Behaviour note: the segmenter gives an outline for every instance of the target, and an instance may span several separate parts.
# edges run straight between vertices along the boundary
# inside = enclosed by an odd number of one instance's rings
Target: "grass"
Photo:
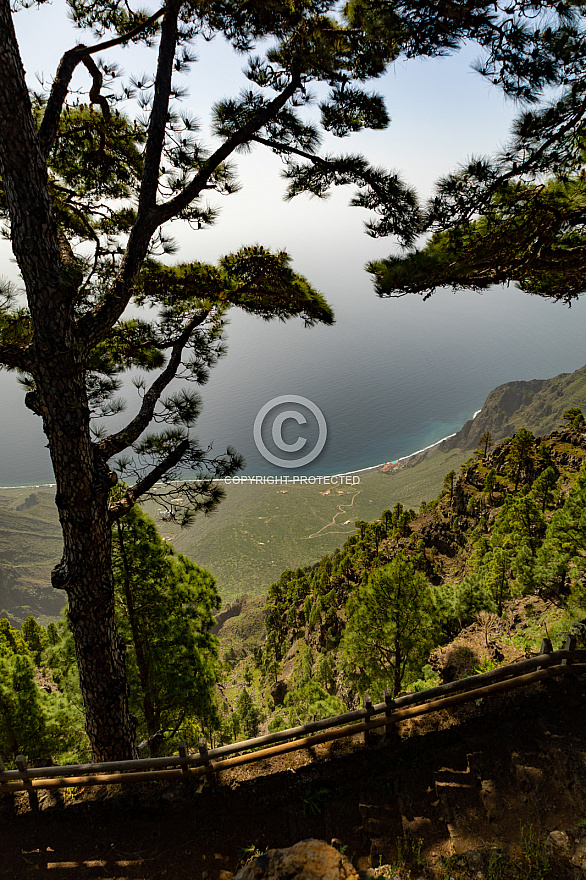
[[[306,786],[300,797],[304,817],[316,816],[322,813],[324,807],[327,802],[331,798],[331,794],[330,790],[324,787],[314,788],[310,786]]]
[[[359,486],[329,486],[230,485],[225,500],[211,517],[199,517],[187,531],[161,520],[155,502],[144,504],[147,511],[155,518],[162,534],[181,552],[214,574],[225,605],[244,593],[262,597],[285,569],[308,566],[343,545],[346,538],[353,533],[355,520],[374,521],[384,509],[391,508],[398,502],[418,510],[422,501],[430,502],[439,494],[445,474],[456,469],[469,457],[472,450],[455,448],[447,452],[437,449],[404,463],[399,470],[386,474],[376,470],[361,473]],[[56,618],[65,601],[49,585],[51,569],[61,557],[61,537],[51,489],[0,489],[0,614],[18,623],[32,613],[43,623]],[[586,380],[585,368],[574,373],[555,377],[528,396],[513,415],[507,415],[506,429],[511,432],[523,424],[537,434],[549,432],[559,424],[563,411],[572,405],[582,405]],[[478,425],[499,413],[501,390],[478,418]],[[14,510],[34,491],[41,501],[27,510]]]
[[[374,470],[360,474],[360,486],[327,486],[231,485],[226,488],[226,499],[209,518],[198,518],[190,529],[182,531],[174,524],[158,522],[161,532],[176,548],[213,573],[224,601],[229,603],[244,592],[252,596],[265,595],[269,587],[284,570],[314,564],[325,554],[341,547],[348,536],[354,533],[356,520],[372,521],[398,502],[418,510],[422,501],[430,501],[440,492],[446,470],[458,465],[465,454],[455,450],[449,453],[435,452],[418,463],[389,474]],[[150,503],[145,506],[149,515],[157,517],[157,505]]]

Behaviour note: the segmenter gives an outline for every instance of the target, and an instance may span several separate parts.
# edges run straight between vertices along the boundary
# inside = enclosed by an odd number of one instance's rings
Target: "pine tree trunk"
[[[395,646],[395,652],[393,676],[393,699],[401,692],[402,677],[401,670],[401,658],[400,642],[396,641]]]
[[[111,528],[108,513],[108,491],[116,478],[97,456],[91,441],[84,369],[73,355],[64,353],[58,357],[49,357],[36,370],[35,409],[42,414],[56,480],[56,502],[63,533],[64,547],[63,558],[52,574],[53,586],[66,591],[69,601],[69,619],[75,642],[81,688],[86,714],[86,728],[91,744],[93,761],[120,760],[135,757],[135,719],[130,715],[124,656],[126,650],[115,626],[111,544]]]
[[[37,389],[27,394],[26,405],[43,418],[57,486],[56,499],[64,540],[63,558],[52,574],[53,586],[65,590],[69,599],[69,614],[76,647],[82,693],[86,712],[86,725],[95,761],[134,757],[134,720],[129,712],[123,646],[115,627],[110,526],[107,505],[109,488],[115,481],[105,462],[98,460],[90,438],[85,366],[87,354],[76,323],[75,307],[81,276],[70,251],[60,234],[51,208],[46,161],[39,144],[8,0],[0,0],[0,172],[11,223],[12,247],[25,284],[31,319],[31,341],[21,353],[26,370],[33,375]]]

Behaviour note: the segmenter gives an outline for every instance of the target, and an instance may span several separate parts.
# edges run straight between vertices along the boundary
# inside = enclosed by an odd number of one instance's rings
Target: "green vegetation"
[[[199,228],[212,226],[218,214],[206,201],[210,190],[226,196],[239,190],[233,161],[240,151],[262,146],[286,161],[290,197],[303,191],[324,194],[335,184],[353,184],[359,189],[353,202],[368,208],[374,186],[397,196],[397,206],[375,218],[370,228],[408,238],[412,209],[409,192],[394,174],[370,166],[361,156],[320,156],[318,151],[323,131],[342,137],[356,131],[385,128],[390,120],[381,97],[363,89],[364,81],[379,77],[403,46],[397,34],[388,39],[365,30],[350,8],[319,2],[242,5],[167,3],[153,15],[108,2],[71,1],[70,18],[86,35],[64,57],[48,89],[29,94],[12,15],[20,5],[0,7],[3,91],[0,107],[1,216],[6,223],[23,288],[0,284],[0,366],[22,373],[27,390],[24,404],[42,419],[59,491],[55,494],[63,536],[63,561],[52,570],[53,587],[67,591],[89,736],[95,760],[125,759],[134,755],[134,723],[128,702],[124,660],[116,628],[109,527],[158,483],[175,481],[187,468],[200,478],[183,486],[184,506],[177,510],[172,489],[162,504],[186,525],[197,511],[210,512],[223,494],[213,479],[236,473],[242,461],[232,448],[212,457],[192,436],[201,401],[189,386],[170,391],[176,377],[198,386],[223,352],[222,337],[227,312],[232,306],[267,320],[300,317],[306,326],[333,323],[333,313],[321,294],[292,269],[288,254],[245,245],[211,265],[195,262],[170,265],[165,259],[177,249],[165,226],[177,219]],[[196,63],[195,45],[217,36],[247,58],[238,96],[214,103],[208,135],[198,136],[199,124],[177,104],[183,94],[171,80]],[[110,434],[102,427],[94,435],[92,420],[123,411],[117,396],[122,372],[138,368],[156,377],[138,379],[139,399],[128,421]],[[115,58],[125,44],[155,45],[157,54],[154,78],[125,77]],[[311,83],[331,89],[320,105],[320,122],[308,121],[301,109],[313,101]],[[119,472],[130,479],[123,496],[108,498]],[[75,71],[84,71],[71,100],[70,87]],[[425,50],[433,51],[438,39],[431,38]],[[122,317],[132,302],[133,317]]]
[[[395,695],[405,689],[420,690],[439,684],[438,670],[427,661],[432,650],[449,642],[471,623],[482,632],[486,652],[482,659],[468,645],[456,643],[451,653],[459,675],[492,668],[500,662],[492,650],[497,629],[502,650],[536,651],[544,635],[559,639],[571,629],[584,640],[586,547],[586,445],[581,428],[570,427],[542,439],[525,430],[469,461],[459,475],[449,474],[438,497],[417,512],[398,503],[374,521],[359,520],[342,546],[313,565],[285,570],[269,590],[264,611],[265,639],[259,634],[260,613],[247,629],[245,613],[226,620],[242,634],[224,643],[220,663],[217,640],[210,633],[220,601],[212,576],[172,549],[138,506],[113,526],[113,563],[118,627],[125,641],[131,707],[138,720],[138,739],[144,739],[153,754],[180,739],[194,746],[202,733],[213,743],[253,737],[263,729],[275,731],[339,713],[356,703],[361,692],[380,699],[386,687]],[[6,620],[1,623],[0,696],[3,707],[0,752],[7,762],[23,751],[35,760],[88,757],[88,742],[82,729],[81,698],[74,643],[67,617],[43,627],[30,615],[18,633]],[[505,622],[510,600],[541,596],[550,606],[548,618],[532,615],[529,602],[522,634],[511,633]]]
[[[347,702],[365,691],[380,698],[385,687],[395,694],[407,686],[419,690],[437,683],[437,677],[426,661],[432,649],[452,640],[462,628],[473,624],[482,627],[487,649],[491,644],[491,633],[512,599],[537,595],[551,603],[550,631],[539,621],[527,628],[522,650],[536,650],[543,635],[565,631],[585,613],[586,527],[586,446],[582,432],[575,428],[540,439],[523,429],[503,443],[466,464],[460,477],[450,473],[436,502],[422,505],[420,515],[398,504],[374,522],[356,521],[356,531],[335,553],[324,556],[315,566],[285,571],[269,590],[266,608],[266,640],[256,659],[261,670],[275,682],[294,653],[305,666],[304,680],[320,681],[331,696],[344,694]],[[460,647],[470,655],[470,661],[459,665],[473,672],[479,661],[469,647]],[[285,680],[293,695],[299,686],[294,673]]]
[[[217,639],[208,632],[215,622],[212,613],[221,605],[212,576],[181,555],[176,557],[171,547],[160,538],[152,521],[137,506],[114,525],[113,561],[117,623],[126,648],[126,670],[131,689],[130,704],[137,721],[137,737],[146,741],[153,756],[165,741],[165,751],[172,750],[179,739],[195,746],[200,735],[210,736],[221,727],[216,689],[220,672],[217,654]],[[5,620],[0,620],[0,754],[9,762],[18,753],[28,754],[31,759],[47,762],[65,757],[77,760],[88,757],[88,742],[84,732],[77,660],[68,614],[63,615],[58,625],[51,622],[45,630],[32,616],[24,620],[20,634]],[[37,683],[37,678],[48,688],[48,694]]]
[[[31,617],[22,635],[4,619],[0,619],[0,753],[8,767],[14,767],[14,760],[18,754],[25,754],[32,762],[45,761],[50,757],[63,763],[86,754],[87,740],[83,731],[83,718],[77,706],[61,693],[49,689],[48,693],[38,685],[35,670],[35,657],[41,642],[46,640],[46,636]],[[25,637],[27,633],[34,646],[33,651]]]
[[[343,651],[352,669],[347,674],[361,691],[374,687],[379,695],[388,686],[394,696],[398,695],[408,671],[414,669],[419,672],[433,645],[432,625],[430,617],[431,605],[428,582],[421,571],[417,571],[403,553],[399,552],[388,564],[376,569],[369,577],[366,584],[359,584],[353,592],[346,606],[348,620],[343,639]]]
[[[335,184],[356,186],[351,204],[371,211],[366,230],[373,236],[394,236],[408,248],[429,228],[441,229],[423,255],[416,251],[416,290],[423,264],[432,282],[447,283],[484,286],[512,276],[534,292],[568,300],[582,293],[583,138],[573,135],[582,120],[583,17],[576,2],[469,6],[454,12],[450,4],[401,4],[388,10],[369,0],[284,2],[206,3],[168,2],[152,15],[109,0],[69,0],[70,19],[86,34],[63,58],[49,88],[29,94],[12,16],[21,4],[0,6],[2,57],[0,116],[1,208],[23,284],[22,299],[9,284],[0,287],[0,365],[24,374],[27,407],[42,418],[59,490],[55,497],[63,533],[63,557],[52,573],[53,586],[67,591],[89,736],[96,761],[133,756],[134,725],[127,699],[124,660],[116,628],[109,528],[158,482],[176,479],[184,466],[201,474],[200,482],[182,488],[187,502],[179,512],[168,494],[169,513],[188,522],[196,511],[213,509],[221,494],[211,478],[235,473],[240,460],[233,450],[212,459],[192,436],[200,405],[194,391],[167,392],[176,376],[200,384],[222,352],[221,337],[226,311],[233,306],[267,319],[300,316],[307,325],[334,320],[325,299],[291,268],[287,253],[271,253],[261,246],[242,247],[214,265],[163,262],[176,249],[165,227],[172,220],[186,221],[198,229],[212,225],[218,213],[205,202],[209,190],[228,196],[239,189],[232,162],[239,152],[262,146],[284,161],[289,199],[303,192],[324,198]],[[475,160],[465,171],[443,182],[431,206],[420,205],[414,191],[396,174],[370,165],[361,155],[320,153],[324,132],[339,138],[367,129],[384,130],[391,120],[381,96],[364,88],[399,59],[450,54],[472,40],[484,54],[478,70],[513,99],[534,103],[555,92],[556,104],[522,116],[507,154],[494,162]],[[176,104],[183,94],[172,81],[174,73],[186,74],[195,61],[197,41],[222,38],[245,59],[245,89],[212,105],[209,135],[217,140],[210,151],[196,121]],[[119,375],[132,367],[158,372],[154,381],[138,380],[142,394],[135,413],[119,431],[92,436],[92,418],[119,412]],[[153,78],[125,77],[115,58],[125,45],[151,46],[157,41],[158,58]],[[117,471],[130,475],[134,483],[109,507],[109,496]],[[317,122],[303,112],[314,99],[312,86],[323,92]],[[143,310],[139,317],[122,318],[130,304]],[[394,284],[388,278],[378,284],[381,294]]]
[[[583,36],[576,40],[578,19],[570,13],[567,52],[556,70],[545,61],[548,54],[546,44],[553,33],[542,18],[544,8],[539,4],[532,6],[535,27],[546,42],[535,48],[531,64],[516,75],[505,74],[492,63],[478,65],[491,80],[522,100],[525,106],[513,125],[509,142],[494,156],[475,156],[437,182],[433,198],[419,207],[417,232],[423,237],[423,247],[410,249],[407,254],[373,262],[370,266],[379,296],[396,296],[411,292],[430,296],[437,288],[450,286],[455,290],[486,289],[493,285],[515,282],[520,288],[536,295],[570,303],[584,293],[585,245],[583,218],[585,155],[582,135],[585,123],[583,57],[575,53]],[[541,91],[527,84],[533,73],[541,77],[547,70],[557,84],[546,100]],[[514,25],[511,31],[523,43],[530,33],[522,26],[517,32]],[[511,4],[506,11],[521,15],[522,4]]]
[[[131,709],[138,719],[137,733],[140,739],[152,738],[151,753],[156,754],[158,743],[165,737],[167,750],[176,738],[194,743],[202,733],[217,729],[219,725],[214,689],[217,678],[217,640],[208,632],[214,623],[213,611],[220,608],[220,600],[212,576],[183,556],[175,556],[171,547],[160,538],[153,522],[136,506],[114,527],[113,566],[118,627],[127,647],[126,668],[131,691]]]
[[[442,449],[432,450],[387,473],[371,470],[360,475],[360,486],[288,486],[286,493],[277,486],[248,485],[226,486],[226,498],[212,516],[197,518],[189,529],[183,529],[164,515],[162,505],[155,500],[143,506],[175,549],[213,572],[224,606],[245,593],[252,597],[262,597],[285,569],[312,565],[315,560],[339,547],[353,533],[355,520],[371,521],[377,512],[398,502],[419,511],[422,499],[436,498],[448,470],[459,472],[461,464],[479,445],[487,424],[502,424],[502,429],[492,437],[496,441],[524,426],[539,435],[556,429],[563,420],[563,413],[585,398],[586,388],[586,367],[573,373],[542,381],[508,383],[491,392],[481,413]],[[50,588],[50,574],[61,553],[61,538],[51,490],[4,489],[0,491],[0,614],[18,626],[30,614],[44,625],[57,618],[64,603],[63,593]],[[241,634],[235,636],[234,645],[237,653],[248,628],[240,621]],[[495,475],[486,474],[488,495]],[[514,412],[509,414],[512,399]]]

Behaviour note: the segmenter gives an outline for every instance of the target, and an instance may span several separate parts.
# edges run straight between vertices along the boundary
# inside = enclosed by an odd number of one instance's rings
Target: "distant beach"
[[[414,452],[391,461],[381,463],[376,465],[370,466],[335,474],[326,474],[322,475],[332,478],[356,475],[374,470],[381,469],[404,462],[416,456],[436,447],[446,440],[455,436],[457,432],[454,432],[429,445]],[[36,484],[12,486],[1,486],[0,490],[44,489],[56,487],[56,483],[47,483],[43,484]],[[185,480],[178,480],[177,483],[190,482],[197,482],[186,477]],[[475,418],[481,410],[477,410],[474,414],[473,418]],[[217,482],[225,482],[225,479],[218,479]],[[230,478],[229,483],[233,482]],[[253,480],[254,476],[249,478]],[[161,483],[155,485],[164,485]]]

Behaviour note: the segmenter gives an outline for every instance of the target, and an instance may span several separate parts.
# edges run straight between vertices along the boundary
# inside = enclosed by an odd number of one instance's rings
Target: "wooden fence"
[[[385,692],[385,701],[374,705],[366,694],[361,708],[304,725],[209,750],[205,739],[199,740],[198,754],[189,754],[185,745],[180,745],[178,755],[113,762],[45,767],[28,767],[24,755],[16,758],[17,770],[6,770],[0,757],[0,795],[27,791],[33,809],[37,806],[37,790],[46,789],[132,783],[158,780],[165,781],[190,781],[241,765],[342,738],[361,734],[367,742],[371,731],[383,727],[388,735],[396,722],[437,711],[530,685],[552,677],[586,672],[586,650],[576,650],[576,639],[569,635],[563,650],[553,652],[550,640],[544,639],[538,656],[420,692],[403,695],[393,700],[389,692]]]

